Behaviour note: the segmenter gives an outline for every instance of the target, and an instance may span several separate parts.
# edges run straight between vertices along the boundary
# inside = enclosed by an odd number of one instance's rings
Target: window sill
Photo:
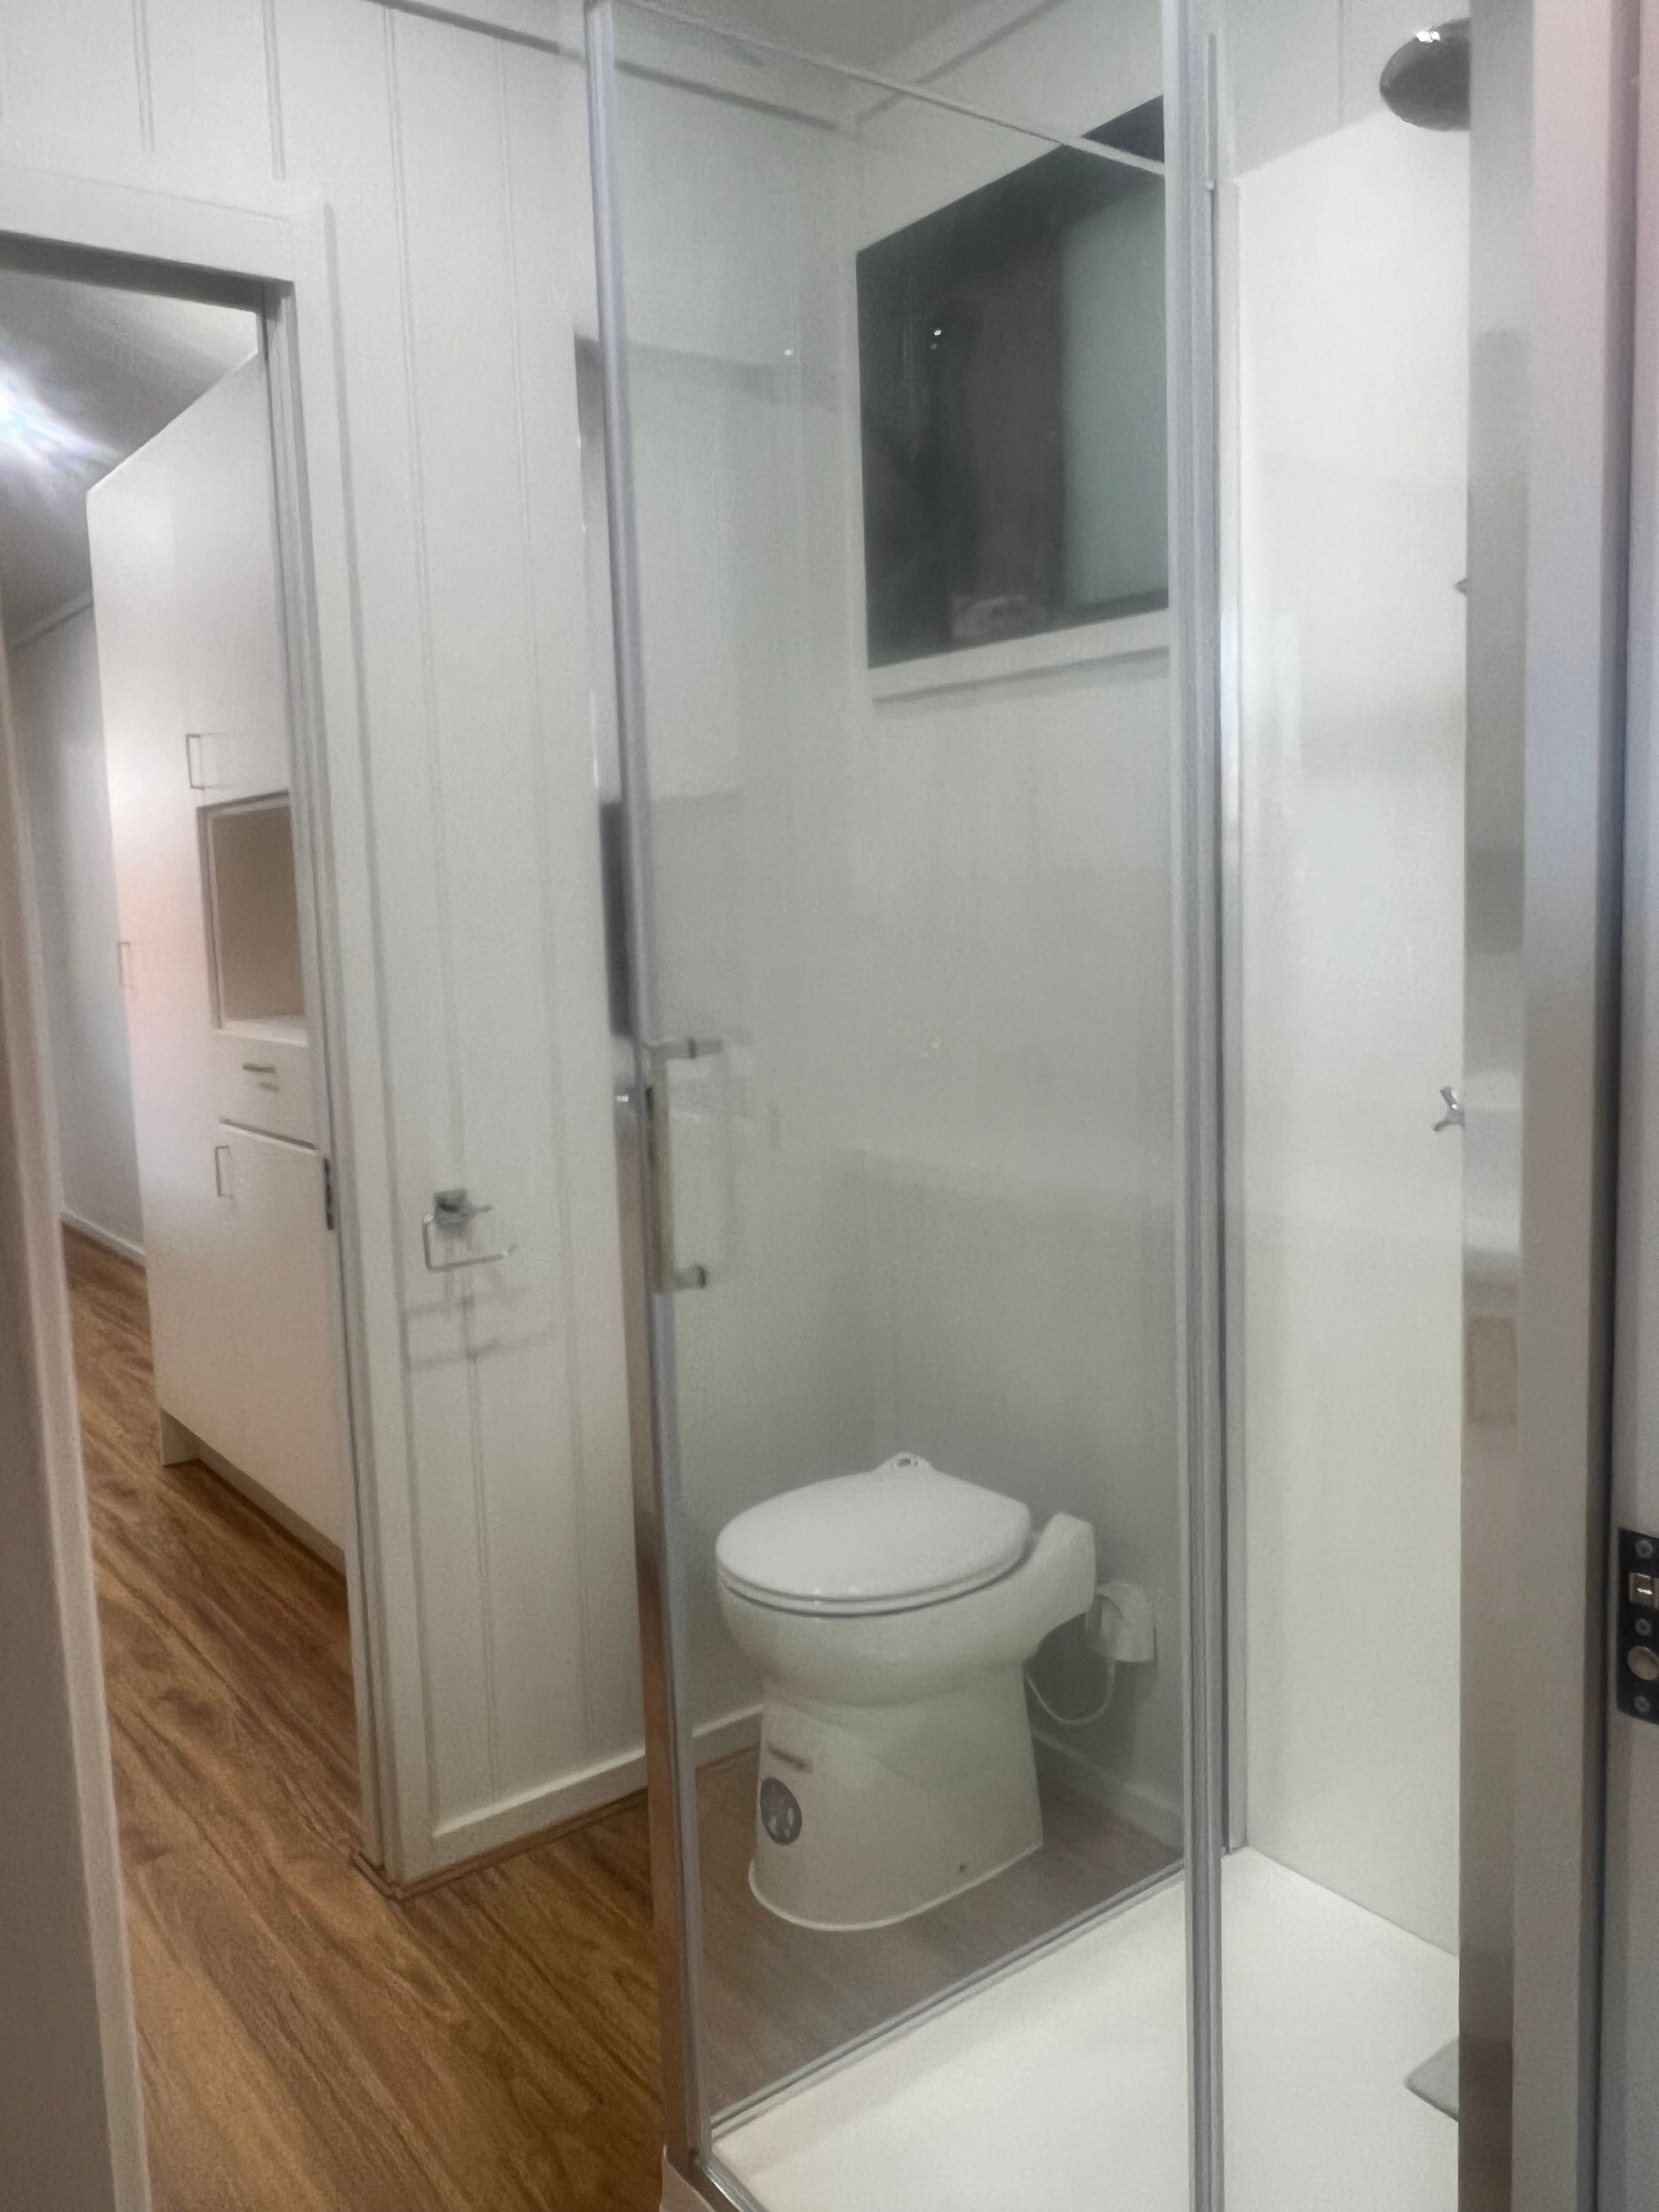
[[[872,699],[883,702],[1039,675],[1064,667],[1166,653],[1170,644],[1169,610],[1158,609],[890,665],[867,671]]]

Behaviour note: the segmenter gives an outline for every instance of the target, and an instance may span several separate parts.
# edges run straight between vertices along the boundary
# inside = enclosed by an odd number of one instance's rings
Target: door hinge
[[[322,1159],[324,1203],[325,1230],[332,1233],[336,1226],[336,1214],[334,1188],[334,1177],[331,1159],[325,1156]]]

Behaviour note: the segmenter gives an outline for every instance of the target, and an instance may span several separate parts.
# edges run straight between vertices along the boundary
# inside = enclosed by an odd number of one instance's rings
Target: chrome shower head
[[[1462,18],[1419,31],[1391,56],[1382,71],[1379,91],[1386,105],[1406,122],[1418,127],[1438,131],[1468,130],[1470,123],[1470,43],[1468,18]]]

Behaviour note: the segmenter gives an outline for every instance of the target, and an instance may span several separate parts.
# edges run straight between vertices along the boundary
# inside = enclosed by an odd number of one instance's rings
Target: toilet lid
[[[901,1453],[874,1470],[827,1480],[774,1497],[739,1514],[722,1529],[716,1547],[719,1571],[728,1586],[762,1602],[793,1611],[856,1613],[896,1611],[956,1595],[995,1578],[1019,1563],[1030,1534],[1030,1510],[1014,1499],[939,1472],[915,1455]]]

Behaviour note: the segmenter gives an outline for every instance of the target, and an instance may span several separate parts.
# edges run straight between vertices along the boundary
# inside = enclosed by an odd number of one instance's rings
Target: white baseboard
[[[1033,1739],[1040,1776],[1047,1770],[1059,1784],[1103,1806],[1172,1849],[1182,1849],[1184,1838],[1183,1814],[1180,1802],[1141,1780],[1105,1770],[1079,1750],[1045,1735]]]
[[[65,1207],[61,1210],[60,1218],[64,1226],[141,1267],[145,1265],[145,1254],[143,1247]]]
[[[645,1758],[642,1750],[618,1754],[553,1780],[507,1801],[446,1820],[434,1828],[429,1866],[392,1877],[410,1880],[510,1845],[634,1794],[646,1785]],[[696,1729],[696,1750],[700,1765],[755,1746],[759,1738],[760,1709],[757,1704],[721,1717]]]
[[[160,1411],[162,1427],[162,1463],[173,1465],[187,1459],[198,1460],[338,1573],[345,1572],[343,1549],[306,1521],[255,1479],[231,1462],[161,1407]]]

